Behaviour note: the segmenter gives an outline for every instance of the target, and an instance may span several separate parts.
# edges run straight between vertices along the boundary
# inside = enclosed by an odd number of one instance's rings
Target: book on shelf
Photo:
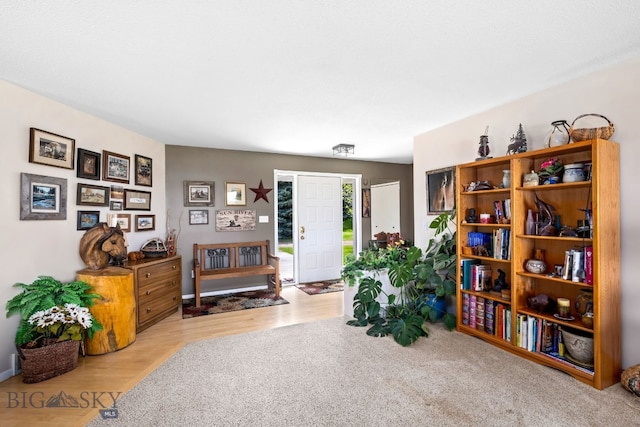
[[[511,310],[510,306],[506,306],[505,308],[504,315],[504,329],[505,333],[503,338],[511,343],[512,335],[511,311]]]
[[[494,301],[491,299],[485,299],[485,330],[488,334],[493,335],[494,333],[495,324]]]
[[[486,256],[490,257],[492,253],[492,234],[483,232],[470,231],[467,235],[467,245],[471,247],[482,247],[486,250],[486,254],[482,253],[478,253],[478,255]]]
[[[462,311],[462,323],[465,325],[469,325],[469,305],[470,295],[466,293],[465,293],[461,296],[463,296]]]
[[[585,247],[585,260],[584,262],[585,278],[584,280],[585,284],[593,285],[593,246],[590,245]]]
[[[476,296],[474,295],[470,295],[469,298],[469,327],[475,329],[476,327]]]
[[[476,300],[476,329],[480,330],[484,330],[485,312],[485,298],[481,297],[477,297]]]
[[[471,290],[480,292],[487,291],[491,289],[491,277],[492,273],[491,266],[487,264],[475,264],[471,266],[472,273],[471,276]]]
[[[462,273],[462,290],[472,290],[472,269],[473,265],[480,264],[480,260],[476,259],[462,259],[461,263],[463,264],[461,269]]]

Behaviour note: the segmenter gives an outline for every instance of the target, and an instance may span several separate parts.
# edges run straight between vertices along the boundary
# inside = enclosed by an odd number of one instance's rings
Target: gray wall
[[[268,194],[269,204],[261,199],[254,203],[255,194],[248,188],[257,188],[261,179],[265,188],[274,188],[273,175],[275,169],[327,173],[361,174],[364,179],[374,182],[396,180],[400,181],[401,198],[401,230],[406,239],[413,241],[413,169],[412,165],[273,154],[167,145],[165,154],[166,162],[166,204],[168,211],[167,228],[180,229],[177,247],[178,252],[183,258],[183,295],[193,295],[193,280],[191,276],[194,243],[213,243],[264,240],[274,241],[274,204],[276,200],[275,190]],[[247,206],[239,208],[255,209],[257,216],[265,215],[269,217],[269,223],[263,224],[258,223],[256,231],[234,232],[215,232],[215,210],[226,209],[224,198],[224,181],[247,182]],[[215,181],[215,206],[207,208],[185,207],[183,201],[183,182],[184,181]],[[246,280],[221,280],[202,282],[202,292],[234,288],[253,282],[250,278]],[[209,209],[209,225],[189,225],[188,214],[189,209]],[[367,244],[370,234],[370,219],[363,218],[363,240]]]

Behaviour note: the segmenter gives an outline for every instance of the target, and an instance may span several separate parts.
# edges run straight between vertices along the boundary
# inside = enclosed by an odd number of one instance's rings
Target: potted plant
[[[455,272],[456,268],[455,233],[450,231],[449,226],[455,217],[455,212],[440,214],[429,226],[437,231],[424,253],[420,248],[406,245],[404,241],[400,239],[382,249],[371,249],[363,252],[357,259],[351,258],[346,264],[343,270],[343,278],[350,287],[358,283],[358,289],[353,302],[355,319],[347,323],[354,326],[371,326],[366,334],[374,336],[385,336],[391,334],[397,342],[404,346],[414,343],[420,336],[428,336],[427,322],[443,321],[446,327],[451,331],[455,326],[455,315],[446,312],[446,296],[455,294]],[[369,272],[379,270],[386,267],[391,284],[398,292],[383,292],[383,285],[378,276]],[[380,296],[387,299],[386,308],[382,310]]]
[[[64,284],[50,276],[40,276],[31,284],[17,283],[13,286],[22,288],[22,292],[13,297],[6,305],[7,317],[18,313],[21,318],[15,337],[15,344],[21,359],[24,382],[29,383],[43,381],[76,368],[80,342],[87,336],[91,338],[94,333],[102,329],[102,325],[95,319],[88,309],[99,296],[91,291],[91,285],[81,281],[75,281]]]

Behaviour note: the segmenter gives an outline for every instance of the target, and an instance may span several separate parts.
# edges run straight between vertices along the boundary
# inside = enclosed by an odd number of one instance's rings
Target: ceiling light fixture
[[[347,157],[350,155],[354,155],[354,148],[355,146],[351,144],[339,144],[333,147],[333,155],[336,156]]]

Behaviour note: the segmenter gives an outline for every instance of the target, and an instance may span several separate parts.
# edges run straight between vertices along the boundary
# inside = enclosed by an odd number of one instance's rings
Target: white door
[[[297,256],[299,267],[299,283],[307,283],[317,281],[330,280],[339,278],[342,267],[342,194],[340,177],[312,176],[300,175],[298,179],[297,192],[297,227],[298,247]]]
[[[385,183],[387,184],[371,185],[371,227],[372,239],[374,239],[376,234],[381,232],[392,233],[400,233],[400,182]]]

